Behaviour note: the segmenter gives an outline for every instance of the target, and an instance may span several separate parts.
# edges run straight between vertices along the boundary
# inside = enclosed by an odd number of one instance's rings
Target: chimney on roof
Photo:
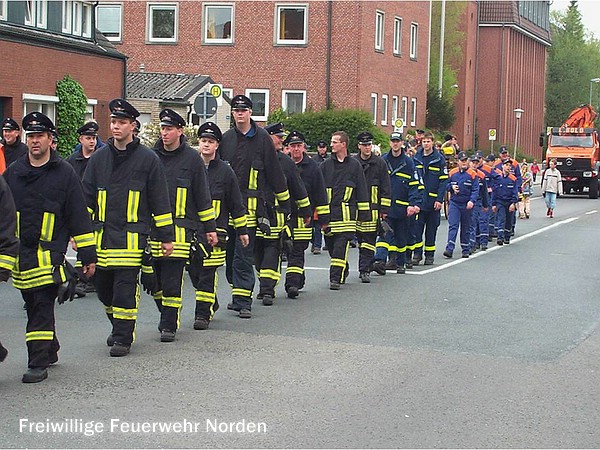
[[[144,63],[141,63],[139,67],[139,71],[140,73],[144,73],[145,71],[145,67]]]

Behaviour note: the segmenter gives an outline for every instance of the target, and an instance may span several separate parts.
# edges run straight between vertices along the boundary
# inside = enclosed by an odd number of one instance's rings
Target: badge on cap
[[[216,141],[220,142],[222,138],[222,133],[219,127],[213,122],[206,122],[200,126],[198,130],[198,137],[202,138],[203,137],[215,139]]]
[[[140,114],[135,107],[134,107],[129,103],[126,100],[118,98],[119,99],[113,99],[109,104],[109,108],[111,112],[111,117],[116,118],[121,118],[134,119],[140,116]]]
[[[372,144],[373,139],[373,135],[369,132],[361,132],[357,137],[358,143],[362,145],[367,145]]]
[[[299,132],[295,130],[291,132],[283,142],[283,145],[289,145],[297,143],[304,143],[305,141],[304,136]]]
[[[276,123],[270,124],[265,127],[265,130],[271,135],[276,135],[281,137],[285,135],[284,126],[283,122],[280,122]]]
[[[461,152],[458,153],[457,158],[457,159],[461,161],[469,159],[467,153],[461,151]]]
[[[183,128],[186,123],[185,121],[178,113],[171,109],[165,108],[159,113],[160,125],[163,126],[171,126],[179,128]]]
[[[18,124],[14,119],[10,118],[6,118],[3,122],[2,125],[2,129],[5,130],[19,130],[20,128]]]
[[[33,112],[28,114],[24,117],[22,121],[22,125],[23,129],[27,132],[33,133],[38,132],[48,132],[55,133],[55,127],[53,123],[47,116],[42,113],[38,112]]]
[[[233,97],[231,101],[231,108],[234,109],[239,109],[243,110],[252,109],[253,104],[251,100],[246,96],[241,94]]]

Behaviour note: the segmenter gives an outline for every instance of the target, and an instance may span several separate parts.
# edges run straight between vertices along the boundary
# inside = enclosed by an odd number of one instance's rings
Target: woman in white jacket
[[[553,219],[553,212],[556,206],[556,197],[563,194],[562,180],[560,171],[556,167],[556,159],[551,159],[549,163],[549,167],[545,170],[542,176],[542,182],[541,186],[542,194],[544,197],[547,208],[547,216]]]

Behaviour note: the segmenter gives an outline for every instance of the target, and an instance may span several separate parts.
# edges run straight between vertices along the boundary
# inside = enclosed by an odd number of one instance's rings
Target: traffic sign
[[[223,85],[221,84],[211,84],[213,85],[209,85],[209,92],[216,98],[218,106],[222,106],[222,102],[223,96],[222,97],[223,91]]]
[[[218,106],[216,98],[209,92],[204,91],[199,94],[196,98],[194,102],[194,110],[197,115],[202,119],[207,119],[213,117],[217,111]]]
[[[495,141],[496,139],[497,133],[496,129],[489,129],[488,134],[490,142],[491,141]]]
[[[403,119],[399,118],[395,120],[394,125],[397,128],[402,128],[404,125]]]

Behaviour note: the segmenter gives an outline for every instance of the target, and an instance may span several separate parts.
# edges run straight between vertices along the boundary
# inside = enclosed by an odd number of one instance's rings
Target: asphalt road
[[[95,294],[56,308],[58,333],[62,346],[59,363],[51,368],[48,380],[34,385],[24,385],[19,380],[27,365],[24,338],[25,315],[19,293],[8,285],[0,286],[3,310],[0,316],[0,338],[11,354],[0,366],[0,447],[70,448],[195,447],[599,447],[600,362],[598,263],[600,259],[599,201],[573,196],[559,199],[555,219],[546,218],[542,199],[532,200],[533,218],[517,222],[517,233],[510,246],[496,247],[467,259],[444,260],[441,256],[447,232],[445,220],[440,228],[436,266],[421,266],[404,275],[373,276],[371,285],[360,284],[356,270],[357,250],[351,251],[352,271],[347,284],[338,293],[328,290],[328,255],[307,255],[307,286],[296,301],[286,298],[280,285],[274,307],[254,306],[252,320],[242,320],[222,307],[208,331],[193,331],[193,295],[188,282],[181,326],[175,343],[160,343],[156,327],[158,314],[151,298],[142,296],[136,342],[127,358],[109,358],[105,340],[110,328]],[[230,292],[223,275],[219,295],[224,307]],[[47,428],[67,425],[71,428],[51,432]]]

